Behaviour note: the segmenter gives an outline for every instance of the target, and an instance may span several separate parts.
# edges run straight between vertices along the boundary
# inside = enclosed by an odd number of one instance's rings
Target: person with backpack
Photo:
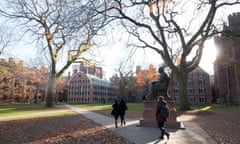
[[[169,118],[169,108],[167,106],[167,102],[165,101],[163,96],[159,96],[158,99],[158,101],[156,109],[156,119],[158,126],[159,130],[160,128],[161,134],[160,139],[164,139],[165,134],[167,137],[168,140],[170,136],[170,134],[165,130],[164,125],[165,121],[166,123],[168,116]]]

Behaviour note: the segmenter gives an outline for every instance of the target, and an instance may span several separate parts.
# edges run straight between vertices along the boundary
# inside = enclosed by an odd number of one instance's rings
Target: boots
[[[163,139],[164,139],[164,129],[163,128],[159,129],[161,130],[161,136],[158,138]]]
[[[167,137],[168,141],[170,137],[170,134],[166,132]]]
[[[115,128],[118,128],[118,124],[116,119],[115,122]]]
[[[122,120],[121,121],[121,126],[125,125],[124,126],[127,124],[126,123],[124,119]]]
[[[166,135],[168,140],[169,140],[170,136],[170,134],[164,129],[166,128],[161,128],[160,131],[161,129],[161,134],[160,139],[164,139],[164,135]]]

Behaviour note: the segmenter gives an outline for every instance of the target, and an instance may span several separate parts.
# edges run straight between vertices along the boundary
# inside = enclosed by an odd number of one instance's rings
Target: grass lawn
[[[101,104],[97,103],[98,104],[74,104],[74,106],[87,109],[91,111],[98,112],[111,112],[112,108],[112,103],[105,104]],[[194,110],[236,110],[240,108],[235,106],[230,106],[214,105],[191,105],[191,109]],[[129,112],[133,112],[142,111],[144,107],[143,103],[127,103],[128,109]],[[175,105],[176,109],[179,110],[179,105]]]
[[[193,105],[192,104],[191,109],[195,110],[193,109],[200,110],[236,110],[240,108],[233,106],[229,106],[215,105],[204,106],[198,105]]]
[[[72,114],[74,114],[74,112],[66,111],[55,111],[58,110],[68,110],[65,106],[61,105],[54,105],[54,107],[50,108],[45,107],[45,104],[3,104],[5,105],[0,105],[0,121],[5,121],[14,120],[25,119],[42,117],[57,116],[62,116]],[[6,117],[8,118],[3,118]]]
[[[14,120],[25,119],[42,117],[61,116],[77,114],[71,111],[67,111],[66,110],[70,110],[64,106],[60,104],[54,105],[54,107],[50,108],[46,108],[44,103],[40,104],[0,104],[0,121],[5,121]],[[74,106],[87,109],[91,111],[99,113],[107,116],[111,116],[112,104],[112,103],[101,104],[97,103],[95,104],[74,104]],[[144,107],[143,103],[127,103],[128,108],[127,112],[127,116],[130,117],[136,115],[140,118]],[[222,110],[234,110],[239,109],[239,107],[227,106],[221,106],[217,105],[207,106],[191,105],[192,110],[217,110],[215,111]],[[55,111],[57,110],[65,110],[65,111]],[[176,108],[178,109],[178,107],[176,104]],[[3,119],[5,118],[4,117],[10,117],[8,118]]]
[[[112,108],[112,103],[105,104],[101,104],[97,103],[99,104],[75,104],[74,106],[87,109],[94,112],[102,114],[108,116],[112,116],[110,115]],[[223,110],[229,111],[227,110],[235,110],[240,108],[229,106],[211,105],[210,106],[196,105],[191,105],[191,109],[194,110],[201,110],[205,111],[212,110],[216,111]],[[127,113],[127,117],[130,117],[134,115],[140,117],[142,116],[142,112],[144,107],[143,103],[127,103],[128,108]],[[179,106],[177,105],[176,104],[176,109],[179,110]]]
[[[112,103],[103,104],[99,104],[99,103],[97,104],[75,104],[74,106],[87,109],[91,111],[103,114],[110,114],[112,109]],[[126,111],[129,113],[142,112],[143,108],[143,103],[127,103],[128,110]]]
[[[93,111],[108,111],[112,110],[112,103],[102,104],[97,103],[95,104],[77,104],[73,105],[81,108],[83,108]],[[127,103],[128,109],[128,111],[134,111],[143,110],[143,103]]]
[[[215,111],[222,110],[240,110],[240,107],[234,106],[229,106],[215,105],[191,105],[191,110],[217,110]],[[179,110],[179,105],[175,105],[176,109]]]
[[[54,105],[54,107],[50,108],[46,108],[44,103],[40,104],[1,104],[0,106],[0,121],[18,120],[21,119],[44,117],[55,116],[62,116],[72,114],[74,114],[74,112],[66,111],[62,112],[55,112],[53,111],[60,110],[68,110],[65,106],[58,104],[60,105]],[[102,104],[97,103],[99,104],[75,104],[74,106],[87,109],[101,114],[110,116],[110,115],[112,108],[112,103]],[[127,103],[128,109],[128,113],[141,113],[143,109],[143,103]],[[10,118],[1,119],[4,117],[8,117]]]

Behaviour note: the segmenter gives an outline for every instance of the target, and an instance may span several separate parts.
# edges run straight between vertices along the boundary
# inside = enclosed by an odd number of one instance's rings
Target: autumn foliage
[[[47,88],[47,82],[49,77],[47,68],[43,67],[39,69],[35,68],[31,68],[24,66],[24,63],[21,59],[18,63],[14,58],[9,58],[9,62],[3,59],[0,60],[0,74],[1,72],[0,79],[0,102],[6,102],[10,103],[15,102],[31,102],[44,101]]]
[[[148,92],[150,84],[154,81],[156,81],[159,77],[159,76],[156,69],[153,65],[149,65],[148,69],[141,69],[140,66],[137,70],[136,77],[135,76],[136,80],[136,86],[138,89],[141,88],[145,94]]]

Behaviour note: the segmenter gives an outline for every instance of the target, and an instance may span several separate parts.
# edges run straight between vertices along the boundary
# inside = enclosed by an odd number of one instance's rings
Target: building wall
[[[223,34],[220,36],[214,37],[215,43],[219,52],[219,56],[218,56],[214,65],[214,72],[215,76],[216,90],[220,100],[220,103],[227,104],[229,104],[240,105],[240,66],[239,68],[240,60],[240,39],[239,37],[227,36]],[[224,25],[224,30],[230,31],[231,33],[238,34],[240,33],[240,25],[239,27],[240,19],[240,13],[234,13],[234,14],[228,16],[228,25]]]
[[[210,84],[210,79],[209,74],[199,67],[198,67],[188,75],[188,83],[187,87],[189,102],[193,104],[211,104],[212,100],[212,90]],[[172,76],[171,81],[170,96],[174,98],[175,99],[177,103],[179,103],[180,95],[179,91],[180,87],[178,82],[177,81],[175,76]]]
[[[71,103],[86,102],[90,102],[92,100],[92,96],[90,99],[90,83],[86,75],[81,72],[74,74],[72,78],[69,80],[68,85],[68,102]]]
[[[13,58],[9,58],[8,63],[5,59],[0,59],[0,74],[1,72],[0,79],[0,102],[4,102],[2,103],[9,102],[9,103],[16,102],[22,102],[22,103],[26,102],[30,103],[37,102],[42,102],[45,100],[47,89],[47,81],[49,76],[48,74],[48,70],[42,66],[40,70],[36,68],[29,68],[25,66],[24,67],[24,62],[21,60],[19,61]]]
[[[69,81],[68,84],[68,102],[71,103],[99,103],[112,102],[113,99],[116,98],[116,93],[117,89],[111,85],[111,83],[105,80],[104,80],[92,75],[88,75],[83,72],[80,71],[72,76]]]

